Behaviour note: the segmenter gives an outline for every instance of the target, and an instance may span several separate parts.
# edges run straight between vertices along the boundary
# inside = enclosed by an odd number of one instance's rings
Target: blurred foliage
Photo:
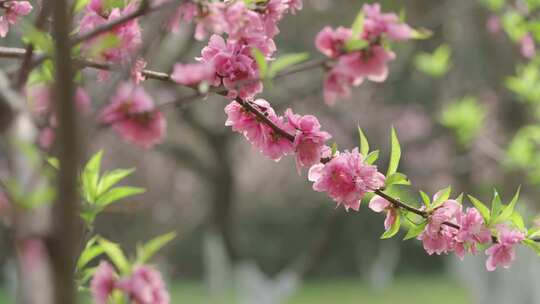
[[[414,63],[416,68],[420,71],[430,76],[435,77],[441,77],[447,73],[451,66],[451,48],[445,44],[441,44],[432,54],[423,52],[418,54],[415,59]]]
[[[466,146],[470,144],[482,126],[484,119],[486,115],[485,110],[475,97],[468,96],[459,100],[449,103],[442,111],[439,118],[440,123],[454,132],[458,141],[461,145]]]

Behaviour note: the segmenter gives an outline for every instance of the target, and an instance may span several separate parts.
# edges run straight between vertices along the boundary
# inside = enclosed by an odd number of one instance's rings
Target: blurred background
[[[93,137],[88,150],[92,153],[104,148],[104,169],[136,167],[138,169],[125,183],[146,188],[146,193],[109,209],[96,223],[98,233],[121,244],[130,253],[138,240],[147,240],[160,233],[175,231],[180,235],[159,254],[155,262],[166,276],[174,303],[342,303],[540,303],[540,290],[534,287],[540,276],[539,258],[522,247],[511,270],[484,271],[485,256],[467,257],[462,263],[454,256],[427,256],[419,241],[378,240],[383,231],[383,217],[363,206],[359,212],[346,212],[330,201],[324,193],[314,192],[305,175],[297,175],[292,157],[276,163],[255,152],[244,139],[224,126],[226,100],[216,95],[168,110],[169,129],[166,143],[151,151],[142,151],[122,142],[111,132],[102,132]],[[398,58],[392,62],[389,79],[381,84],[366,82],[356,89],[351,99],[328,108],[322,100],[322,70],[313,70],[275,81],[262,95],[280,112],[291,106],[298,113],[315,114],[342,150],[358,146],[357,125],[361,126],[374,149],[381,149],[381,170],[385,170],[389,152],[390,125],[395,126],[402,145],[401,171],[407,173],[415,189],[432,194],[451,183],[456,194],[463,192],[488,200],[495,184],[504,198],[509,199],[519,185],[523,185],[521,206],[532,216],[537,212],[538,172],[518,164],[540,163],[536,156],[538,131],[533,130],[538,118],[534,102],[525,102],[507,85],[517,66],[527,63],[519,54],[519,47],[502,32],[492,33],[485,27],[492,13],[478,1],[464,0],[381,1],[385,11],[404,11],[409,24],[434,31],[430,39],[399,44],[393,48]],[[314,47],[314,37],[325,26],[349,26],[365,2],[348,0],[304,0],[304,9],[295,16],[286,17],[276,40],[280,54],[309,51],[315,57],[320,56]],[[176,35],[148,30],[145,34],[150,43],[147,49],[148,68],[166,71],[176,62],[192,62],[204,45],[190,40],[192,28],[185,26],[184,32]],[[188,95],[190,91],[149,80],[144,83],[157,101]],[[4,272],[3,302],[9,302],[10,280],[15,271],[7,248],[0,248],[0,264]],[[90,91],[96,105],[106,103],[107,95],[97,88]],[[419,200],[418,192],[404,192],[399,195],[412,205]],[[150,17],[144,22],[156,23]]]

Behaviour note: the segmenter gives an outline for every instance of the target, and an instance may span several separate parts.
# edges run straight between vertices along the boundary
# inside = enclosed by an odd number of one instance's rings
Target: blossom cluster
[[[94,38],[84,41],[82,47],[84,52],[91,57],[113,63],[128,63],[132,57],[142,44],[142,32],[136,17]],[[111,5],[112,1],[100,0],[91,0],[85,9],[81,18],[79,26],[79,30],[81,34],[87,33],[101,26],[130,13],[137,9],[137,1],[130,1],[125,7],[115,7]],[[99,80],[107,80],[109,73],[106,71],[101,71],[99,74]],[[141,66],[140,59],[136,66],[133,67],[137,68]]]
[[[152,267],[145,265],[139,265],[134,268],[129,276],[120,278],[111,264],[103,260],[96,269],[90,285],[90,287],[94,303],[99,304],[107,304],[115,291],[119,291],[129,299],[130,303],[141,304],[166,304],[170,303],[170,297],[160,273]]]
[[[10,26],[14,26],[21,17],[30,14],[33,8],[29,1],[13,1],[3,1],[0,5],[0,9],[3,9],[4,11],[2,15],[0,15],[0,37],[5,37],[9,31]]]
[[[101,110],[99,117],[100,121],[105,124],[110,124],[114,130],[118,132],[125,140],[136,145],[147,149],[161,142],[165,136],[167,125],[166,120],[162,113],[156,107],[154,101],[141,86],[136,86],[129,82],[119,84],[116,93],[112,96],[109,104]]]
[[[319,162],[324,157],[325,151],[329,150],[325,143],[332,136],[328,133],[320,130],[321,126],[317,118],[311,115],[303,115],[294,114],[291,109],[288,109],[283,116],[278,116],[267,100],[257,99],[249,104],[256,109],[275,125],[283,131],[294,136],[294,141],[277,132],[271,127],[237,101],[232,102],[224,108],[227,116],[226,126],[230,126],[232,130],[242,134],[252,145],[266,156],[276,161],[280,160],[283,156],[294,153],[296,157],[296,162],[298,170],[304,167],[309,167]]]
[[[324,99],[327,104],[332,105],[339,99],[350,97],[351,87],[360,85],[366,79],[377,82],[385,81],[388,75],[388,68],[387,63],[395,58],[395,54],[385,46],[385,40],[394,41],[403,41],[412,38],[413,30],[408,25],[400,21],[396,14],[390,13],[382,13],[379,3],[373,4],[364,4],[362,13],[363,21],[360,29],[340,27],[335,30],[329,27],[323,28],[316,37],[316,46],[321,53],[334,60],[333,65],[327,73],[324,83]]]
[[[522,242],[525,238],[524,233],[504,223],[495,225],[496,236],[492,238],[492,233],[478,210],[473,207],[463,208],[459,201],[451,199],[443,201],[440,206],[428,213],[424,229],[417,238],[422,241],[423,247],[429,255],[435,254],[439,255],[454,252],[462,261],[467,253],[476,254],[479,246],[492,244],[485,252],[488,256],[486,267],[488,271],[494,271],[498,265],[508,269],[515,257],[515,251],[514,246]],[[375,212],[387,211],[387,215],[384,225],[387,230],[393,225],[399,215],[398,208],[385,199],[379,196],[374,196],[368,206]],[[435,202],[440,192],[433,197]]]
[[[277,48],[273,39],[279,32],[278,23],[288,11],[293,13],[302,8],[302,0],[271,0],[259,5],[251,6],[240,0],[220,2],[203,1],[198,3],[188,2],[181,5],[169,25],[175,31],[181,21],[196,22],[195,39],[202,40],[212,33],[208,45],[202,49],[201,55],[198,59],[200,65],[179,65],[172,80],[185,85],[192,85],[199,82],[206,81],[213,86],[223,86],[228,90],[228,99],[234,99],[238,97],[242,99],[251,99],[263,89],[259,68],[253,54],[254,50],[259,51],[267,60],[271,59]],[[198,79],[191,77],[187,79],[181,74],[191,74],[198,75]],[[212,75],[200,71],[214,71]]]

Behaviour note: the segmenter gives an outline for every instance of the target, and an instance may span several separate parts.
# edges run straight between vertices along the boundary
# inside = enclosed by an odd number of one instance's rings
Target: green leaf
[[[403,239],[404,240],[408,240],[414,238],[415,238],[423,232],[427,223],[425,220],[424,222],[418,225],[411,224],[407,233]]]
[[[379,150],[375,150],[371,152],[365,157],[364,162],[369,165],[372,165],[378,159],[379,155]]]
[[[96,41],[88,51],[88,56],[92,58],[99,58],[102,54],[104,52],[111,49],[116,48],[121,46],[121,41],[119,37],[115,34],[111,32],[107,32],[109,33],[102,34]]]
[[[82,173],[83,192],[87,201],[91,204],[95,203],[97,195],[97,190],[99,178],[99,174],[103,151],[101,150],[94,154],[91,158],[86,165]]]
[[[32,44],[36,50],[42,51],[47,54],[52,55],[54,51],[54,45],[52,37],[47,33],[35,27],[34,25],[26,23],[23,27],[23,41],[27,44]]]
[[[108,172],[103,175],[99,181],[97,188],[97,194],[99,195],[105,192],[120,181],[135,171],[132,167],[131,169],[117,169],[110,172]]]
[[[468,96],[451,102],[443,108],[438,120],[443,126],[454,132],[456,138],[461,145],[468,146],[477,135],[482,128],[487,112],[484,106],[474,97]]]
[[[176,232],[169,232],[171,233],[164,234],[155,238],[151,240],[141,247],[138,248],[137,257],[138,255],[137,261],[142,264],[146,263],[149,259],[157,253],[160,249],[166,245],[176,237]]]
[[[385,182],[385,187],[388,187],[392,185],[409,185],[411,184],[406,175],[402,173],[396,172],[388,177]]]
[[[509,218],[510,220],[514,225],[517,228],[521,231],[525,231],[526,229],[523,218],[522,217],[518,212],[514,211],[514,212]]]
[[[130,266],[128,261],[126,257],[118,244],[114,243],[103,238],[99,237],[97,240],[99,244],[103,249],[105,253],[116,267],[123,275],[129,272]]]
[[[420,194],[423,202],[426,207],[427,210],[431,210],[431,201],[429,197],[425,192],[421,191],[420,190]]]
[[[91,0],[76,0],[73,11],[74,11],[74,14],[76,14],[86,7],[90,1]]]
[[[399,211],[397,215],[395,221],[389,229],[382,234],[381,239],[387,239],[393,237],[399,231],[401,223]]]
[[[528,228],[527,234],[527,238],[534,238],[540,236],[540,226],[535,226],[537,227],[533,227],[529,229]]]
[[[432,209],[434,209],[438,207],[444,203],[445,201],[449,199],[451,192],[451,186],[449,186],[439,191],[436,195],[437,196],[434,200],[432,205]]]
[[[98,256],[104,253],[104,249],[100,245],[96,244],[96,238],[92,238],[87,244],[84,249],[82,253],[81,253],[77,262],[77,271],[81,271],[88,263]]]
[[[332,156],[336,154],[338,150],[338,146],[336,142],[334,142],[331,147],[331,152]]]
[[[389,164],[386,176],[389,176],[397,172],[398,167],[401,156],[401,149],[397,136],[395,129],[392,126],[391,137],[391,152]]]
[[[344,48],[346,52],[353,52],[361,50],[369,46],[369,42],[363,39],[356,38],[352,38],[348,40],[347,40],[344,45]]]
[[[358,37],[363,32],[364,22],[364,15],[362,11],[358,13],[351,27],[352,32],[351,37]]]
[[[413,29],[411,35],[411,39],[421,40],[430,38],[433,34],[434,33],[430,30],[425,28],[421,28],[417,29]]]
[[[125,186],[113,188],[99,196],[95,204],[101,208],[107,207],[106,206],[126,197],[146,192],[144,188]]]
[[[456,201],[460,203],[461,205],[463,202],[463,195],[465,194],[461,193],[460,194],[456,199]]]
[[[496,218],[495,222],[503,222],[510,218],[514,212],[515,206],[519,198],[520,190],[520,185],[510,203],[506,206],[504,208],[500,214]]]
[[[480,0],[480,4],[481,3],[489,9],[493,11],[498,11],[502,9],[504,7],[506,0]]]
[[[533,250],[540,256],[540,244],[534,240],[526,239],[522,242],[524,244]]]
[[[253,48],[252,47],[251,52],[257,64],[259,72],[259,76],[262,80],[263,79],[267,78],[268,74],[268,64],[264,55],[258,48]]]
[[[492,219],[496,219],[499,214],[501,211],[503,206],[502,203],[501,198],[496,189],[493,189],[493,198],[491,204],[491,215]]]
[[[303,62],[309,58],[309,53],[298,53],[296,54],[286,54],[280,57],[273,61],[268,70],[268,77],[273,78],[280,72],[285,69],[293,65]]]
[[[475,208],[479,211],[482,216],[484,220],[484,223],[489,223],[490,221],[490,211],[486,205],[476,198],[471,195],[467,195],[467,196]]]
[[[58,159],[54,157],[51,157],[47,158],[47,161],[49,165],[58,170],[59,170],[60,166],[60,163]]]
[[[365,157],[368,155],[369,151],[369,145],[368,141],[363,132],[361,128],[358,125],[359,141],[360,149],[360,153]]]
[[[416,56],[414,61],[416,69],[430,76],[435,77],[440,77],[446,74],[450,68],[451,62],[451,50],[449,46],[445,44],[441,44],[432,54],[426,53],[421,53]]]

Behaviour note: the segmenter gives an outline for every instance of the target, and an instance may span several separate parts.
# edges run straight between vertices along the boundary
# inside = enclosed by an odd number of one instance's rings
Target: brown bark
[[[53,26],[52,30],[55,41],[55,108],[59,124],[57,131],[57,149],[60,162],[60,168],[57,179],[57,199],[54,206],[53,215],[53,229],[47,244],[52,261],[54,292],[54,304],[67,304],[76,303],[75,285],[73,274],[78,234],[77,215],[77,202],[78,194],[77,190],[79,155],[79,149],[80,145],[78,137],[77,120],[77,114],[73,100],[74,91],[73,76],[73,68],[70,50],[69,32],[71,28],[71,22],[69,12],[69,6],[67,0],[54,0],[51,5],[51,11],[53,19]]]

